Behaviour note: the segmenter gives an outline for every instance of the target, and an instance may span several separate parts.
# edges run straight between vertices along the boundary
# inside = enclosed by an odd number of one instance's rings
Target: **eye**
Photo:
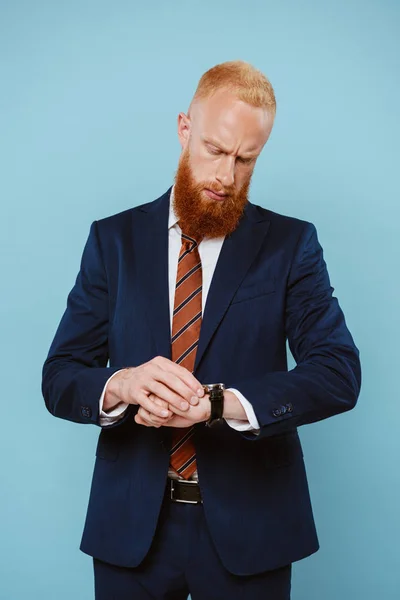
[[[251,158],[248,158],[246,159],[242,157],[238,157],[238,161],[243,164],[250,164],[255,159]]]
[[[214,155],[218,155],[222,152],[216,148],[208,146],[207,145],[207,150],[210,154]]]

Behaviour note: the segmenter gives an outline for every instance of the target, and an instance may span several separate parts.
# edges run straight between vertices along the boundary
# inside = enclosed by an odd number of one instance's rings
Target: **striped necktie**
[[[182,243],[178,261],[171,340],[172,360],[193,372],[202,319],[202,269],[198,246],[201,240],[197,241],[182,232]],[[195,426],[183,428],[173,428],[172,435],[172,444],[170,452],[170,466],[181,478],[188,479],[197,470],[195,448],[192,438]]]

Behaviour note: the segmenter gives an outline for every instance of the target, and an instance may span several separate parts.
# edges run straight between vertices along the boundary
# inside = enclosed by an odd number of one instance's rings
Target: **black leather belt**
[[[176,480],[168,477],[167,480],[166,493],[166,497],[175,502],[180,502],[196,504],[203,502],[201,497],[200,486],[196,481],[184,480]]]

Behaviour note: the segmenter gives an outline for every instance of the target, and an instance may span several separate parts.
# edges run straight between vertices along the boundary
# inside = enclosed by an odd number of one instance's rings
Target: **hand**
[[[192,405],[188,411],[180,411],[173,414],[170,418],[164,419],[156,416],[141,406],[135,416],[135,421],[139,424],[147,426],[160,427],[160,426],[179,427],[190,427],[199,422],[206,421],[210,418],[211,412],[211,404],[208,395],[204,395],[204,397],[200,398],[197,405]],[[152,394],[148,397],[155,405],[166,408],[169,407],[167,403],[156,396]]]
[[[208,394],[198,401],[198,405],[191,406],[188,412],[181,412],[179,415],[176,410],[169,418],[161,418],[150,413],[141,407],[135,417],[135,421],[141,425],[159,427],[163,425],[173,427],[190,427],[196,422],[206,421],[210,418],[211,410],[211,405]],[[248,422],[247,416],[243,406],[236,395],[228,389],[224,393],[224,408],[223,417],[241,420]],[[148,398],[159,406],[168,409],[168,403],[164,401],[152,394]]]
[[[162,419],[166,420],[174,414],[184,415],[189,408],[191,404],[197,404],[200,398],[204,396],[204,390],[201,384],[187,369],[164,357],[158,356],[140,366],[124,369],[115,375],[108,383],[104,399],[103,410],[108,410],[121,402],[128,404],[139,405],[149,413]],[[160,405],[149,398],[152,394],[165,403]]]

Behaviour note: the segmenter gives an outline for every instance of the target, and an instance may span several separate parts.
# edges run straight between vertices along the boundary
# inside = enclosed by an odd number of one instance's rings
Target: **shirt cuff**
[[[227,391],[233,392],[237,397],[239,401],[242,405],[246,413],[247,421],[235,419],[225,419],[225,420],[229,426],[238,431],[249,431],[257,435],[260,433],[260,426],[257,419],[252,406],[250,402],[237,390],[233,388],[228,388]]]
[[[99,408],[100,426],[105,426],[113,424],[122,418],[122,417],[129,405],[129,404],[121,402],[115,407],[108,411],[107,412],[103,411],[103,406],[106,389],[109,382],[113,377],[123,369],[121,369],[113,373],[107,381],[103,389],[99,402]]]

